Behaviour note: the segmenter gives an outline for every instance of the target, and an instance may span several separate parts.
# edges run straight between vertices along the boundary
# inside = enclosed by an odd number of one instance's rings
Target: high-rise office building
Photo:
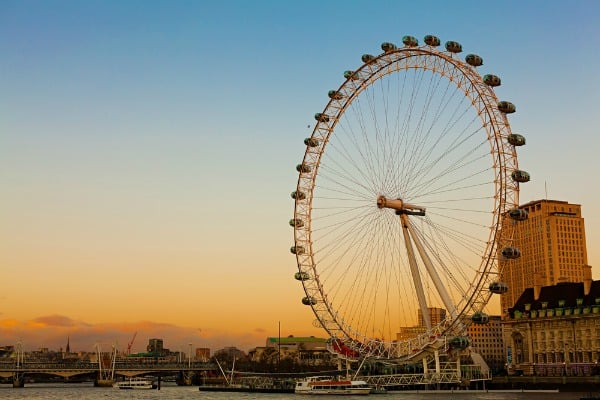
[[[555,285],[562,282],[582,282],[584,278],[584,269],[588,267],[584,220],[581,214],[581,206],[577,204],[570,204],[566,201],[546,200],[536,200],[518,207],[528,212],[528,219],[521,221],[507,221],[516,224],[513,246],[519,249],[521,254],[519,258],[500,261],[502,269],[501,280],[508,285],[508,291],[500,297],[501,302],[502,314],[506,315],[507,310],[514,305],[525,289],[537,285],[546,286]]]
[[[154,338],[150,339],[149,338],[149,343],[147,347],[147,351],[149,352],[156,353],[162,353],[164,349],[163,346],[163,339]]]
[[[505,349],[503,339],[503,331],[500,316],[490,316],[487,324],[470,324],[467,331],[467,334],[471,340],[471,348],[481,355],[491,370],[495,373],[503,369],[505,364]]]
[[[446,317],[446,310],[441,308],[433,307],[428,307],[428,311],[430,320],[433,327],[434,326],[440,324]],[[426,326],[421,309],[417,309],[418,326],[421,327]]]
[[[399,342],[412,339],[416,336],[423,334],[426,330],[426,324],[421,309],[417,309],[417,325],[415,326],[400,327],[400,328],[396,335],[396,340]],[[446,318],[446,310],[441,308],[433,307],[428,307],[427,309],[432,327],[439,324]]]

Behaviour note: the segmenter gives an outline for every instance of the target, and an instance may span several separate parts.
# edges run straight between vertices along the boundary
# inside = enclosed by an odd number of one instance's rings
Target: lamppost
[[[182,344],[179,345],[178,358],[178,363],[181,363],[183,367],[185,364],[185,346]]]

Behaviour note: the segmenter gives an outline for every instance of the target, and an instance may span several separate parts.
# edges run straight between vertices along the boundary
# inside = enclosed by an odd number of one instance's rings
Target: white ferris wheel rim
[[[512,234],[508,226],[501,229],[502,215],[518,205],[518,184],[510,180],[510,173],[518,169],[516,151],[506,141],[511,132],[506,114],[498,110],[498,100],[492,88],[485,83],[475,68],[462,61],[453,52],[437,50],[433,45],[400,47],[372,57],[358,69],[349,74],[323,110],[316,118],[317,122],[307,145],[303,160],[299,167],[299,175],[296,192],[303,194],[295,199],[294,222],[294,250],[308,305],[312,307],[318,323],[334,338],[355,351],[393,358],[405,356],[426,345],[434,337],[457,331],[457,321],[484,308],[490,296],[487,286],[499,273],[498,248],[511,242]],[[341,273],[325,277],[327,268],[343,259],[342,251],[318,248],[324,236],[319,237],[321,231],[338,229],[330,226],[321,229],[315,219],[322,201],[332,206],[332,196],[319,198],[319,193],[329,189],[318,183],[342,175],[344,169],[337,160],[327,160],[326,146],[335,146],[336,134],[343,129],[344,120],[364,94],[370,102],[377,84],[393,76],[410,73],[419,79],[418,73],[427,74],[442,82],[448,83],[469,102],[472,112],[478,115],[491,158],[487,162],[494,176],[489,182],[493,189],[489,189],[489,225],[479,264],[467,278],[454,277],[449,271],[444,278],[448,280],[462,279],[455,289],[463,291],[453,303],[454,314],[408,339],[400,341],[371,327],[360,326],[359,318],[340,308],[340,302],[357,303],[356,309],[363,307],[349,297],[350,289],[335,299],[335,282],[345,279]],[[345,149],[337,152],[339,159],[345,158],[354,160],[361,155],[361,151],[354,152]],[[335,192],[343,197],[355,189],[340,184],[327,194]],[[367,292],[367,284],[345,283],[352,286],[358,297]],[[381,130],[391,132],[384,140],[391,144],[400,124],[396,123],[396,128],[385,128]],[[474,161],[454,161],[444,167],[449,171]],[[377,158],[386,146],[373,145],[372,158]],[[376,196],[393,196],[399,193],[383,193],[379,192],[373,197],[372,208],[377,209]],[[424,128],[411,139],[427,141]],[[338,251],[340,256],[331,256],[327,262],[322,261],[327,251],[331,253]],[[380,131],[381,120],[372,123],[371,131]],[[362,261],[365,265],[385,256],[373,255],[372,261]],[[416,240],[420,236],[425,240],[425,233],[412,232]],[[378,169],[369,161],[365,161],[366,168]],[[447,144],[445,150],[451,153],[455,145]],[[429,166],[440,164],[426,157]],[[368,314],[364,311],[354,311],[364,317]],[[438,134],[436,145],[444,140]],[[346,213],[340,205],[337,214]],[[369,307],[375,307],[375,301],[370,299]],[[350,262],[354,263],[358,255],[353,255]],[[370,142],[364,142],[363,147],[371,147]],[[405,167],[394,166],[397,170],[409,169]],[[424,178],[421,187],[430,183]],[[471,140],[466,136],[456,141]],[[362,279],[366,282],[370,279],[365,274]],[[352,245],[356,245],[359,239],[353,239]],[[437,252],[430,246],[429,253]],[[455,178],[452,184],[459,187]],[[421,171],[428,169],[421,165]],[[339,220],[340,225],[347,222]],[[329,249],[334,246],[326,244]]]

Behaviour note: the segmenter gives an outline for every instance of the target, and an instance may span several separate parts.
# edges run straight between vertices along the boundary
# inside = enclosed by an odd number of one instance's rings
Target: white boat
[[[115,382],[113,387],[121,389],[134,389],[138,390],[143,389],[156,389],[157,385],[153,383],[153,381],[148,379],[142,378],[130,378],[123,381]]]
[[[372,388],[363,380],[339,380],[330,376],[314,376],[297,382],[295,389],[295,394],[320,395],[368,395],[371,391]]]

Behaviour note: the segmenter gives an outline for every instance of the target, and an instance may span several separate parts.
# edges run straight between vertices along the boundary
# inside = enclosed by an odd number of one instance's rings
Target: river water
[[[69,399],[84,400],[106,400],[110,399],[139,400],[150,399],[171,400],[222,400],[253,399],[276,400],[304,399],[313,397],[291,394],[236,393],[220,392],[205,392],[199,391],[197,386],[189,386],[163,385],[160,390],[121,390],[113,388],[105,388],[93,387],[91,383],[84,384],[26,384],[24,388],[14,388],[10,385],[0,385],[0,400],[65,400]],[[447,392],[408,393],[394,392],[383,394],[370,395],[366,398],[381,400],[390,400],[394,399],[411,400],[578,400],[589,393],[566,392],[556,393],[525,392],[527,393],[503,392],[457,391],[451,393]],[[365,399],[365,396],[318,396],[317,399]]]

